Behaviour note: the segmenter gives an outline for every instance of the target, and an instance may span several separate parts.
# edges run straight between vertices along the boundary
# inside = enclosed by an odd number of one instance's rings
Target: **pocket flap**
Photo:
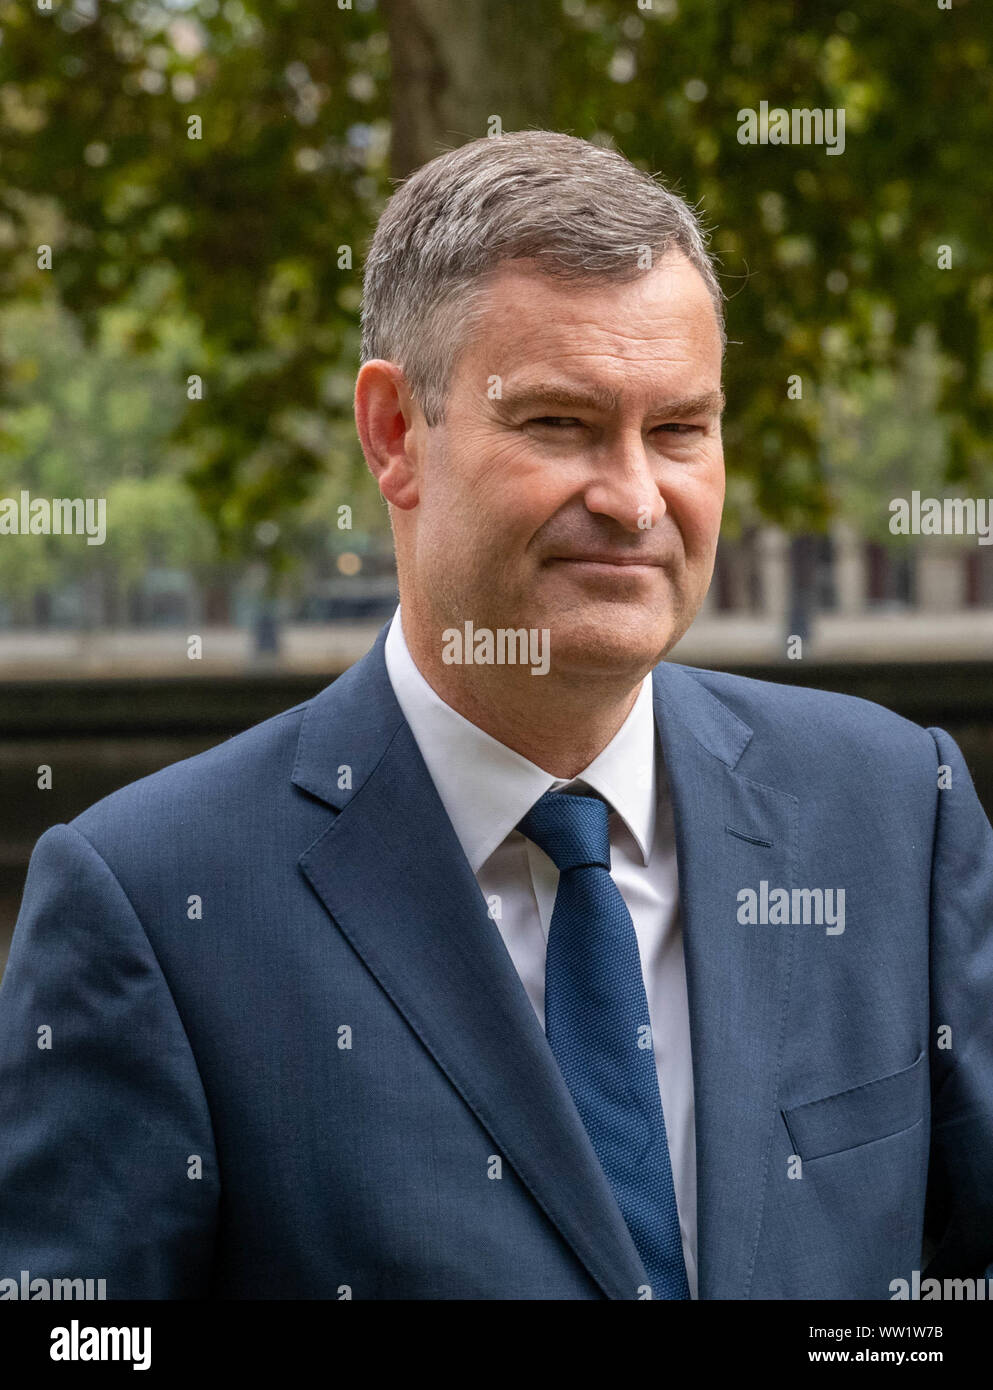
[[[910,1127],[922,1117],[924,1076],[927,1066],[927,1054],[923,1049],[913,1064],[892,1074],[830,1096],[786,1109],[782,1113],[796,1153],[805,1161],[850,1149],[888,1136]]]

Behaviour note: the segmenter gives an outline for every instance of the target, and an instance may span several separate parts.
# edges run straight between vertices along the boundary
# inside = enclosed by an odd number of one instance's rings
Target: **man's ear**
[[[362,364],[356,382],[354,408],[356,425],[366,462],[376,480],[384,500],[403,510],[413,509],[418,503],[418,462],[413,429],[421,412],[413,399],[402,370],[397,364],[383,359],[373,359]]]

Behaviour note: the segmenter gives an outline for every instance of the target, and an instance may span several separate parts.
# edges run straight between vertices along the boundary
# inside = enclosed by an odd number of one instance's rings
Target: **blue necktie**
[[[607,803],[594,797],[551,791],[542,796],[517,827],[552,859],[560,873],[547,945],[545,1012],[546,1036],[644,1264],[655,1299],[689,1299],[666,1131],[651,1040],[649,1015],[635,929],[623,898],[611,876]]]

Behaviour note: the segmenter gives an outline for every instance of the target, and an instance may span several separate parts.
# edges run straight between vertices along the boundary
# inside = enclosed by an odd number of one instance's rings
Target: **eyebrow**
[[[609,414],[617,408],[618,398],[615,392],[600,385],[578,388],[559,382],[548,382],[507,389],[495,403],[507,414],[542,406],[554,406],[564,409],[585,409]],[[659,404],[647,413],[653,416],[676,416],[721,415],[727,402],[722,389],[690,397],[676,398]]]

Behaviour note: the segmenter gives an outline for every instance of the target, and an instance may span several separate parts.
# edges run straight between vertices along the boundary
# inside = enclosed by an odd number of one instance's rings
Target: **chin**
[[[638,679],[652,668],[678,638],[672,624],[657,622],[600,622],[571,619],[552,625],[550,631],[550,657],[552,670],[585,672],[590,675],[616,675],[625,672]]]

